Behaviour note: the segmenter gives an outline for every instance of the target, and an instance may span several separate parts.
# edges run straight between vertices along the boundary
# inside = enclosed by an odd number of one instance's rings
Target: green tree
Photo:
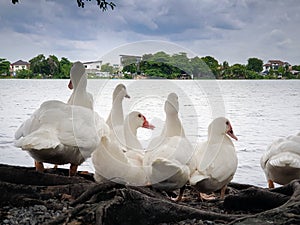
[[[182,60],[188,60],[185,54],[186,53],[182,53],[171,56],[168,54],[162,51],[153,54],[146,54],[142,56],[143,61],[140,64],[140,70],[149,76],[166,78],[169,79],[175,78],[182,73],[184,69],[183,66]]]
[[[214,75],[215,75],[216,78],[218,78],[220,74],[219,65],[218,61],[213,57],[211,56],[206,56],[201,58],[206,64]],[[208,73],[207,75],[209,75]]]
[[[283,66],[279,66],[277,72],[278,74],[276,75],[284,76],[285,74],[285,68]]]
[[[223,71],[223,79],[245,79],[247,75],[251,76],[252,78],[253,74],[252,73],[248,73],[245,65],[239,64],[235,64],[231,66],[230,67]]]
[[[258,73],[262,71],[263,69],[263,61],[261,59],[255,58],[249,58],[248,60],[247,69],[253,71],[257,72]]]
[[[122,72],[126,74],[127,73],[131,73],[132,74],[137,72],[137,67],[136,63],[131,63],[133,64],[129,64],[125,66],[124,65]]]
[[[70,72],[72,65],[72,64],[67,58],[63,57],[62,57],[59,64],[60,66],[60,74],[59,78],[69,78],[70,76]]]
[[[254,71],[250,70],[246,70],[245,73],[245,79],[263,79],[264,77],[260,74]]]
[[[222,64],[222,69],[224,70],[225,68],[225,70],[229,68],[229,63],[226,61],[225,60]]]
[[[170,55],[169,55],[162,51],[158,52],[152,55],[153,56],[149,58],[151,59],[147,59],[154,62],[159,62],[170,63]],[[144,57],[143,58],[144,60]]]
[[[0,75],[4,75],[7,76],[11,73],[9,72],[10,66],[10,62],[3,58],[0,58]]]
[[[21,79],[28,78],[33,78],[33,76],[34,76],[32,71],[31,70],[27,70],[24,69],[16,71],[16,77],[19,78],[23,78]]]
[[[300,65],[295,65],[291,67],[293,68],[291,69],[295,70],[300,71]]]
[[[233,64],[235,65],[231,66],[231,70],[233,75],[233,78],[246,78],[246,70],[247,70],[245,65],[239,64]]]
[[[140,64],[140,68],[142,72],[148,76],[153,77],[160,77],[164,78],[171,79],[175,78],[180,75],[180,69],[179,69],[168,63],[159,62],[147,61],[142,61]]]
[[[150,61],[153,56],[152,54],[144,54],[142,57],[142,61]]]
[[[60,78],[60,63],[57,57],[53,55],[50,55],[47,59],[48,68],[49,70],[49,74],[47,75],[51,75],[55,78]]]
[[[114,73],[114,69],[113,66],[112,66],[108,63],[104,64],[101,66],[101,72],[110,72],[108,73],[112,74]]]
[[[196,78],[207,77],[202,75],[209,74],[210,70],[209,68],[204,61],[197,56],[198,57],[195,57],[190,60],[190,64],[192,69],[192,73],[195,79]]]
[[[35,75],[40,74],[44,75],[48,74],[49,70],[48,64],[46,59],[44,55],[42,54],[39,55],[35,57],[30,60],[29,59],[30,65],[30,67],[32,71]]]
[[[172,55],[171,58],[171,65],[179,69],[181,73],[191,74],[192,72],[192,67],[189,58],[187,57],[187,53],[181,52],[180,53]]]

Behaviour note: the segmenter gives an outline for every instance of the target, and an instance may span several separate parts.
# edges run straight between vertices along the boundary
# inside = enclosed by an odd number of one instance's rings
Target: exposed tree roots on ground
[[[188,186],[185,191],[185,201],[177,203],[172,201],[166,193],[155,190],[150,187],[136,187],[109,182],[98,184],[93,181],[92,174],[83,175],[79,174],[74,177],[67,177],[68,171],[63,169],[48,170],[44,173],[37,172],[32,168],[4,165],[0,165],[0,212],[1,224],[30,224],[29,220],[33,224],[91,224],[125,225],[134,224],[300,224],[300,180],[295,180],[284,186],[270,190],[245,184],[230,183],[224,202],[218,198],[212,201],[202,201],[197,198],[198,194]]]

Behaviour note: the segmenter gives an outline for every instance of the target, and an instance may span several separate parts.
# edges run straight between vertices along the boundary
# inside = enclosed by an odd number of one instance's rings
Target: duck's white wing
[[[202,176],[208,176],[221,181],[225,179],[234,174],[237,168],[237,158],[234,146],[230,145],[223,144],[225,143],[209,144],[202,144],[203,149],[199,150],[205,152],[199,158],[197,169]]]
[[[197,170],[200,171],[205,171],[208,167],[212,165],[217,156],[220,152],[222,148],[222,143],[210,144],[208,142],[205,142],[197,144],[195,156],[197,161]]]
[[[112,141],[108,138],[103,138],[100,145],[98,147],[92,154],[92,160],[95,170],[95,178],[97,182],[102,181],[106,179],[120,182],[125,183],[125,178],[124,180],[125,174],[129,171],[126,168],[128,164],[128,161],[119,145]]]
[[[110,132],[109,128],[103,119],[95,112],[87,108],[78,106],[71,106],[70,108],[71,112],[71,116],[66,120],[61,121],[59,128],[59,138],[61,142],[65,145],[78,146],[80,151],[84,158],[89,157],[92,150],[97,148],[100,143],[102,137],[109,136]]]
[[[157,188],[168,190],[172,190],[177,188],[181,188],[188,181],[190,173],[190,171],[187,165],[183,164],[176,160],[171,160],[163,158],[156,158],[152,163],[152,172],[150,177],[150,181],[153,186]]]
[[[166,137],[155,149],[151,149],[151,150],[147,149],[145,159],[145,164],[150,166],[151,162],[157,158],[174,159],[178,161],[183,164],[187,164],[191,159],[193,154],[194,154],[194,149],[193,147],[187,139],[179,136],[176,136],[172,137]]]
[[[15,143],[16,146],[27,150],[34,149],[40,150],[41,149],[46,149],[53,148],[57,147],[60,143],[58,136],[58,131],[56,128],[59,123],[61,118],[65,116],[65,104],[59,101],[48,101],[41,104],[40,108],[35,111],[30,118],[25,121],[19,128],[16,132],[15,135],[16,140]]]
[[[52,123],[53,121],[57,121],[57,118],[60,118],[65,115],[64,111],[65,103],[59,101],[53,100],[51,101],[47,101],[41,104],[41,106],[24,122],[21,125],[15,133],[15,139],[17,140],[28,135],[33,132],[40,128],[40,127],[46,123]],[[57,111],[53,116],[49,115],[48,117],[44,115],[49,113],[47,112],[53,110],[51,109],[55,109]]]
[[[274,167],[283,167],[288,166],[294,168],[299,168],[300,170],[300,155],[290,152],[283,152],[271,157],[271,159],[267,162]]]
[[[272,157],[272,165],[277,166],[286,164],[286,162],[291,160],[294,161],[291,156],[300,155],[300,140],[299,136],[291,136],[287,138],[281,138],[276,140],[270,145],[268,147],[263,155],[262,155],[260,163],[261,163],[261,167],[264,169],[266,165],[266,164]],[[281,158],[277,156],[278,155],[282,156],[281,157]]]
[[[36,118],[35,114],[36,114],[38,110],[32,114],[32,116],[22,123],[15,133],[15,135],[14,135],[16,140],[20,139],[22,137],[26,136],[32,132],[33,131],[37,129],[39,124],[38,120]]]
[[[16,145],[20,147],[24,144],[29,145],[30,143],[38,148],[36,149],[47,149],[51,146],[54,147],[59,144],[66,146],[72,146],[79,147],[85,158],[85,151],[88,150],[90,155],[90,150],[95,149],[99,142],[101,137],[107,133],[108,128],[103,119],[99,117],[99,115],[91,110],[80,106],[72,106],[59,101],[47,101],[41,105],[41,106],[25,124],[22,129],[26,127],[30,127],[28,135],[16,141]],[[17,133],[19,133],[18,129]]]
[[[172,137],[166,137],[159,147],[151,151],[147,151],[145,155],[144,161],[144,165],[149,177],[149,181],[158,188],[163,189],[167,189],[171,190],[182,187],[187,181],[189,177],[190,173],[190,167],[192,170],[193,166],[189,163],[191,163],[191,159],[194,152],[194,148],[186,138],[179,136]]]
[[[18,147],[22,148],[24,150],[30,150],[34,149],[37,150],[46,149],[50,149],[58,147],[61,143],[59,139],[58,140],[56,131],[50,128],[44,127],[46,128],[36,130],[23,138],[19,139],[15,141],[15,146]]]

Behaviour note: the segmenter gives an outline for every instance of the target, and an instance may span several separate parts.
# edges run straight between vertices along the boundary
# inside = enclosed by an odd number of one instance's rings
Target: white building
[[[83,65],[85,66],[86,72],[87,74],[92,73],[96,73],[101,71],[102,61],[94,61],[90,62],[84,62]]]
[[[263,66],[263,71],[269,71],[270,69],[277,70],[280,68],[278,67],[288,67],[288,69],[291,65],[287,62],[284,62],[280,60],[270,60],[265,64]]]
[[[15,62],[10,65],[10,71],[13,76],[16,76],[16,71],[24,69],[27,70],[31,69],[30,68],[30,63],[20,60],[19,60]]]

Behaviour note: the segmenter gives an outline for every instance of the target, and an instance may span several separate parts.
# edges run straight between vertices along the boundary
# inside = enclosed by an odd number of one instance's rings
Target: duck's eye
[[[229,121],[226,121],[226,125],[229,125]]]
[[[138,114],[138,117],[142,117],[142,115],[140,114]]]

